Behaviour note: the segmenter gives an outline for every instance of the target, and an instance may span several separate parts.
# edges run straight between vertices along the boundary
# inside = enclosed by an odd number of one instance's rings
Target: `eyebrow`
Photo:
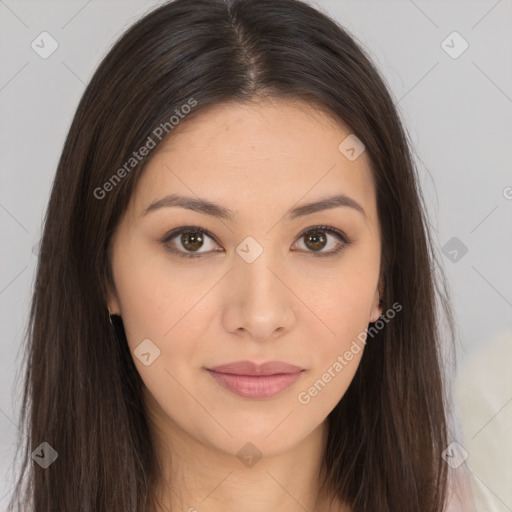
[[[153,211],[166,207],[181,207],[218,218],[235,222],[235,212],[220,205],[203,199],[171,194],[150,204],[143,212],[142,217]],[[347,207],[352,208],[366,217],[365,211],[359,203],[353,199],[343,194],[327,197],[318,201],[304,205],[292,208],[287,212],[286,217],[290,220],[325,210],[340,207]]]

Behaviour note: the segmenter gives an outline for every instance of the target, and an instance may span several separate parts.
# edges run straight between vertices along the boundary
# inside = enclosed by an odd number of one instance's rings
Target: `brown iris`
[[[326,238],[321,231],[313,231],[304,236],[305,242],[308,247],[315,250],[319,250],[324,248],[326,243]]]
[[[198,249],[202,246],[203,242],[203,235],[199,232],[189,232],[181,234],[181,242],[185,248],[189,250],[194,251]]]

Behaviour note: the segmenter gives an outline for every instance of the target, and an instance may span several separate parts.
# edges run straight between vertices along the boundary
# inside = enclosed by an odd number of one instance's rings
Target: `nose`
[[[293,292],[293,284],[291,276],[272,254],[271,250],[265,250],[253,261],[249,263],[242,257],[235,257],[234,267],[226,281],[223,306],[223,323],[226,330],[239,336],[261,342],[278,338],[291,330],[296,321],[296,310],[299,300]]]

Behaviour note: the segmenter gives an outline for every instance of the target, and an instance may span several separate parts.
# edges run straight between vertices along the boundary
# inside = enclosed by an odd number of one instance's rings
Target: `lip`
[[[207,368],[208,373],[216,380],[219,385],[239,396],[250,398],[269,398],[278,395],[293,385],[301,376],[305,369],[300,367],[282,362],[276,361],[267,362],[260,365],[249,361],[238,361],[235,362],[210,368]]]
[[[259,365],[250,361],[238,361],[214,367],[208,369],[220,373],[238,375],[255,376],[253,375],[261,376],[281,374],[292,374],[301,372],[304,369],[298,366],[278,361],[271,361],[260,364]]]

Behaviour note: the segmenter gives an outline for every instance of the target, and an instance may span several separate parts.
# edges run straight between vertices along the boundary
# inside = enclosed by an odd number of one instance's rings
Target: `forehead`
[[[211,106],[182,121],[156,149],[139,180],[133,199],[133,213],[140,214],[151,202],[168,193],[177,192],[208,199],[225,205],[236,212],[242,209],[244,205],[261,208],[278,203],[284,208],[294,203],[305,202],[336,193],[348,194],[372,210],[375,194],[370,162],[365,152],[351,162],[338,147],[351,133],[350,128],[317,106],[301,101],[268,100],[250,104],[230,103]]]

